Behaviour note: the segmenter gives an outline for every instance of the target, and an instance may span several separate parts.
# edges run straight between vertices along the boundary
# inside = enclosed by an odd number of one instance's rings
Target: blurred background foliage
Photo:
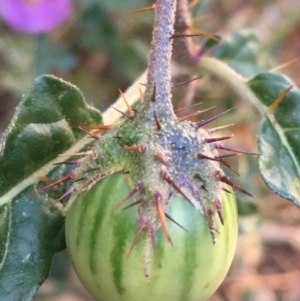
[[[147,66],[153,21],[153,13],[127,14],[131,10],[150,5],[153,1],[143,0],[77,0],[75,12],[69,20],[48,34],[38,35],[27,35],[13,31],[8,25],[0,21],[0,132],[4,131],[19,101],[36,76],[47,73],[53,74],[71,82],[80,88],[88,101],[103,111],[118,97],[118,89],[125,90]],[[300,301],[300,211],[291,203],[278,197],[268,189],[259,176],[256,165],[256,158],[249,156],[239,156],[230,160],[230,164],[240,173],[240,177],[228,171],[231,177],[243,187],[254,195],[254,200],[237,192],[240,215],[240,234],[238,248],[235,260],[229,275],[210,301]],[[221,59],[247,78],[262,70],[279,70],[289,76],[300,87],[300,0],[234,0],[230,1],[214,0],[202,0],[192,9],[193,25],[210,33],[217,33],[224,41],[219,45],[212,47],[208,54]],[[223,132],[235,133],[230,145],[250,151],[256,151],[256,131],[260,118],[255,108],[238,98],[225,86],[213,77],[203,74],[199,80],[174,90],[174,104],[177,108],[201,101],[203,104],[199,108],[218,106],[213,112],[218,113],[236,105],[236,108],[213,125],[236,124]],[[85,301],[92,300],[82,287],[72,269],[66,251],[56,255],[52,274],[36,294],[35,301]],[[174,78],[174,82],[179,82],[187,78],[182,76]],[[206,40],[198,36],[195,41],[203,44]],[[187,114],[181,110],[179,115]],[[200,76],[191,73],[191,77]]]

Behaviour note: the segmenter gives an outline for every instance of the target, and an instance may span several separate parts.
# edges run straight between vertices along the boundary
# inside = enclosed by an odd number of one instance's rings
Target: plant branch
[[[265,113],[265,109],[263,105],[256,96],[247,85],[247,79],[242,76],[242,75],[238,73],[226,64],[214,58],[207,57],[203,57],[196,67],[195,65],[193,72],[194,71],[198,73],[205,71],[215,76],[228,85],[237,95],[243,99],[248,101],[254,105],[260,112],[263,116]]]
[[[148,105],[155,99],[155,109],[157,116],[168,118],[170,121],[175,119],[175,117],[171,100],[171,76],[170,65],[172,50],[172,41],[171,36],[173,36],[176,5],[176,0],[157,0],[155,7],[155,21],[149,62],[147,83],[146,98]]]

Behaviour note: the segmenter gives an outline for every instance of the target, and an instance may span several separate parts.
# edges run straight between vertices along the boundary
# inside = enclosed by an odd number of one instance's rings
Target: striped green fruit
[[[216,217],[217,240],[214,246],[206,220],[200,212],[194,208],[181,196],[173,196],[169,205],[168,214],[185,228],[187,232],[174,223],[169,222],[169,229],[174,243],[172,247],[167,241],[161,228],[156,233],[156,251],[151,250],[150,263],[151,272],[148,278],[144,276],[144,238],[140,238],[128,257],[128,252],[139,228],[139,223],[135,207],[124,210],[119,209],[112,212],[112,207],[130,191],[123,174],[114,174],[97,183],[91,190],[82,194],[70,208],[66,217],[66,235],[68,251],[76,272],[85,287],[97,301],[200,301],[205,300],[213,294],[223,280],[232,262],[235,250],[237,237],[237,213],[235,199],[233,193],[222,192],[222,209],[224,220],[224,227]]]

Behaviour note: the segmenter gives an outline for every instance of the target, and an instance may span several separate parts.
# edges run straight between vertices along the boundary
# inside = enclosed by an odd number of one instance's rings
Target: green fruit
[[[68,251],[77,274],[86,288],[97,301],[198,301],[205,300],[211,296],[222,282],[227,273],[233,259],[237,238],[237,212],[234,194],[222,191],[221,195],[224,224],[223,226],[215,213],[214,219],[217,231],[215,244],[213,244],[207,221],[204,216],[181,196],[173,195],[169,204],[167,212],[173,219],[185,228],[187,232],[171,221],[167,221],[173,244],[168,243],[161,227],[156,231],[156,248],[145,244],[145,236],[149,233],[142,233],[130,254],[128,253],[139,229],[140,224],[135,206],[124,210],[118,209],[111,211],[114,206],[130,192],[123,174],[119,173],[105,178],[92,187],[90,191],[84,193],[73,203],[66,216],[66,235]],[[150,270],[149,278],[144,276],[145,253],[149,254]]]

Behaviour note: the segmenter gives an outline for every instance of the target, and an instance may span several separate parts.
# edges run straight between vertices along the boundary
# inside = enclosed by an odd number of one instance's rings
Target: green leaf
[[[260,73],[249,81],[248,85],[260,101],[263,114],[263,118],[259,127],[258,134],[258,144],[260,156],[258,158],[258,162],[259,172],[268,186],[276,193],[284,198],[293,201],[296,205],[300,207],[300,109],[300,92],[288,78],[280,74],[274,73]],[[284,98],[275,106],[271,106],[278,98],[281,94],[291,86],[293,86]]]
[[[226,37],[222,42],[216,49],[214,56],[219,59],[225,62],[229,65],[234,69],[246,77],[253,76],[259,72],[264,71],[264,68],[268,67],[270,62],[270,58],[264,50],[260,41],[256,35],[252,32],[248,30],[242,30],[242,31],[235,33],[230,36]]]
[[[81,93],[76,87],[53,76],[45,76],[37,77],[29,92],[24,97],[16,112],[14,117],[5,134],[2,143],[2,154],[0,158],[0,195],[6,192],[25,178],[29,176],[35,171],[72,145],[82,136],[82,132],[73,128],[73,126],[96,123],[100,123],[101,119],[99,113],[93,108],[87,106]]]
[[[0,300],[12,301],[17,300],[30,300],[39,286],[46,278],[50,270],[54,253],[61,250],[64,245],[64,221],[59,212],[47,212],[41,196],[29,196],[32,191],[32,187],[30,187],[10,203],[1,207],[2,214],[1,219],[2,230],[7,230],[6,234],[1,232],[1,240],[5,238],[6,245],[2,248],[1,253],[0,292]]]
[[[53,179],[57,179],[65,175],[70,170],[62,166],[54,169],[53,160],[58,154],[66,151],[76,143],[80,143],[83,133],[74,127],[78,125],[99,124],[103,121],[99,112],[85,103],[82,93],[74,86],[53,76],[44,75],[36,79],[28,92],[24,97],[17,109],[14,117],[3,138],[0,161],[0,300],[12,301],[19,300],[31,300],[36,290],[49,274],[54,253],[64,248],[64,219],[57,207],[53,205],[54,200],[59,198],[66,189],[65,185],[59,186],[48,193],[35,193],[40,176],[47,176]]]

